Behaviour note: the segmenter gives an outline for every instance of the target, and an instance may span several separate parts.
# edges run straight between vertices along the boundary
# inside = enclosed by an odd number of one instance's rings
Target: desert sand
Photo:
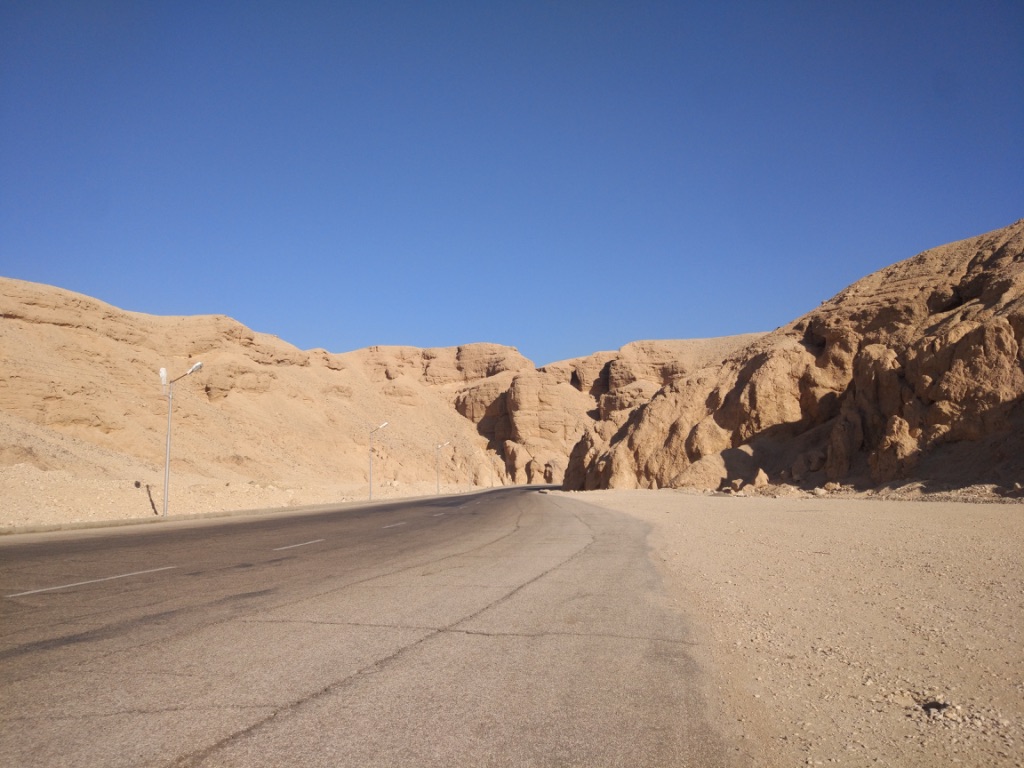
[[[765,766],[830,765],[861,766],[1024,766],[1024,506],[1017,504],[905,501],[809,496],[782,498],[726,496],[664,489],[660,491],[597,491],[570,494],[576,499],[630,514],[650,523],[652,556],[661,567],[670,598],[691,617],[699,642],[692,650],[706,672],[709,705],[724,733],[740,745],[738,764]]]

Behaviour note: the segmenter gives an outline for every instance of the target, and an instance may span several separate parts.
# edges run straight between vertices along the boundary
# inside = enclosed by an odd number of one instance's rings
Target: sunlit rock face
[[[762,474],[771,482],[815,486],[831,482],[868,486],[916,478],[935,487],[984,482],[1009,485],[1024,478],[1024,453],[1019,438],[1024,421],[1024,353],[1024,221],[988,234],[929,250],[858,281],[813,311],[715,363],[671,378],[650,398],[630,411],[624,428],[610,437],[593,427],[573,449],[566,476],[566,487],[742,487]]]
[[[837,482],[863,488],[915,481],[926,490],[986,483],[1008,488],[1024,481],[1024,221],[1001,230],[930,250],[862,279],[806,315],[770,333],[708,339],[643,341],[538,368],[512,347],[483,343],[432,349],[378,346],[344,353],[300,349],[223,316],[159,317],[129,312],[62,289],[0,277],[0,490],[11,509],[16,492],[30,515],[37,498],[72,498],[61,488],[95,488],[108,495],[110,508],[128,515],[154,507],[150,489],[161,486],[166,447],[168,399],[157,372],[166,367],[172,379],[202,360],[203,368],[175,384],[173,404],[175,488],[192,491],[193,505],[311,503],[366,494],[369,475],[393,496],[517,483],[557,484],[569,489],[689,487],[707,489],[818,487]],[[95,494],[73,503],[95,507]]]

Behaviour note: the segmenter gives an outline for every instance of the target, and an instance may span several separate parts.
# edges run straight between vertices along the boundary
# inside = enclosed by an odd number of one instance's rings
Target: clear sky
[[[1008,225],[1024,216],[1024,1],[1008,0],[661,2],[624,1],[462,2],[137,2],[0,0],[0,274],[67,288],[130,310],[162,315],[224,314],[296,345],[342,352],[375,344],[445,346],[485,340],[514,346],[539,365],[651,338],[696,338],[772,329],[798,316],[866,274],[928,248]]]

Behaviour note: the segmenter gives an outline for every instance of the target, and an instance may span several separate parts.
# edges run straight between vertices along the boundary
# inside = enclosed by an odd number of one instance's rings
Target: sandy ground
[[[709,704],[726,734],[740,744],[739,765],[1024,766],[1024,505],[822,498],[731,497],[665,491],[598,491],[571,495],[578,500],[629,513],[651,524],[650,543],[673,599],[692,616],[699,641],[695,651],[707,674]]]
[[[40,471],[26,463],[10,467],[0,467],[0,534],[41,530],[91,526],[111,522],[127,523],[158,518],[163,514],[163,479],[154,472],[137,486],[132,480],[77,476],[65,470]],[[172,476],[168,508],[169,517],[212,515],[229,510],[264,510],[333,503],[367,502],[369,490],[365,484],[342,484],[258,483],[254,482],[228,483],[211,481],[208,477]],[[431,482],[401,483],[386,481],[374,485],[373,501],[434,495],[437,487]],[[441,482],[439,491],[446,495],[484,489],[480,487]]]

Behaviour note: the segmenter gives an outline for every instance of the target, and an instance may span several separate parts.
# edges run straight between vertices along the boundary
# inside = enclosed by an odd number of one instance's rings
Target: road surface
[[[646,529],[638,520],[535,489],[512,488],[480,494],[198,522],[167,522],[130,528],[2,537],[0,546],[0,765],[101,767],[470,766],[710,766],[730,764],[730,751],[703,718],[687,620],[667,604],[645,543]]]

